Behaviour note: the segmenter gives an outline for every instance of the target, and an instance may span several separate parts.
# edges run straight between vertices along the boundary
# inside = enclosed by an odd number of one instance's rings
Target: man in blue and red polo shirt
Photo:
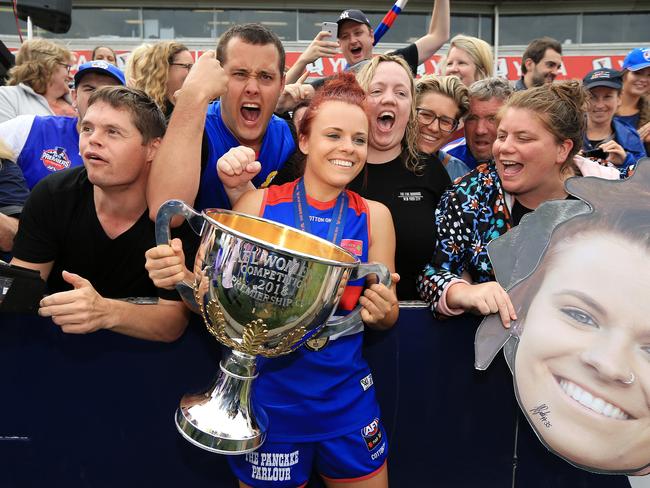
[[[98,87],[125,84],[124,74],[117,67],[102,60],[96,60],[81,65],[74,77],[75,88],[72,92],[73,103],[79,115],[78,117],[22,115],[0,124],[0,136],[10,147],[14,154],[16,162],[22,171],[29,189],[33,188],[40,180],[49,174],[83,164],[79,151],[79,139],[78,124],[85,114],[88,98]]]

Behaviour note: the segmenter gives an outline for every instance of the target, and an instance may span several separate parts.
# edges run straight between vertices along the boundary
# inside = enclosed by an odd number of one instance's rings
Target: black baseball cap
[[[371,27],[370,22],[366,15],[360,10],[354,9],[349,9],[342,12],[338,18],[337,23],[340,27],[341,23],[348,20],[367,25],[370,29]]]
[[[622,73],[616,70],[608,68],[600,68],[589,72],[583,79],[583,84],[585,88],[590,89],[600,86],[604,86],[621,90],[623,84]]]

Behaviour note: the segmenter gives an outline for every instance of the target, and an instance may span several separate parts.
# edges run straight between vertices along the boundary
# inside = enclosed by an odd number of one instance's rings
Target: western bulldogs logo
[[[371,423],[361,429],[361,434],[367,447],[370,452],[375,448],[381,443],[382,439],[382,433],[380,429],[379,423],[379,419],[375,418]]]
[[[57,148],[44,150],[40,158],[47,171],[54,172],[66,169],[71,166],[71,162],[67,155],[65,148],[61,147],[55,147]]]

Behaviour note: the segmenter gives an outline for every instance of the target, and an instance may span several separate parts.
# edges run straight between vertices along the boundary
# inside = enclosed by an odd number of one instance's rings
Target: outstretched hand
[[[62,328],[63,332],[79,334],[91,333],[103,328],[110,328],[111,324],[110,317],[111,308],[108,300],[99,295],[90,282],[79,275],[63,271],[62,276],[65,281],[73,286],[73,290],[51,294],[40,301],[39,315],[46,317],[52,317],[53,322]]]

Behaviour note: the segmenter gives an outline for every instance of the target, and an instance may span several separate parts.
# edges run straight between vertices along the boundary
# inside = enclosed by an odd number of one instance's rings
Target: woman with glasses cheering
[[[72,53],[64,47],[51,41],[43,39],[33,39],[23,43],[16,57],[16,65],[9,70],[9,78],[6,86],[0,88],[0,123],[24,114],[77,116],[71,102],[69,85],[72,80],[70,70],[74,61]]]
[[[464,117],[469,112],[469,104],[468,89],[457,76],[441,76],[427,75],[418,80],[416,87],[416,110],[419,129],[418,142],[418,148],[422,153],[436,156],[443,164],[452,180],[462,176],[470,171],[469,167],[460,160],[441,151],[440,148],[448,142]]]

